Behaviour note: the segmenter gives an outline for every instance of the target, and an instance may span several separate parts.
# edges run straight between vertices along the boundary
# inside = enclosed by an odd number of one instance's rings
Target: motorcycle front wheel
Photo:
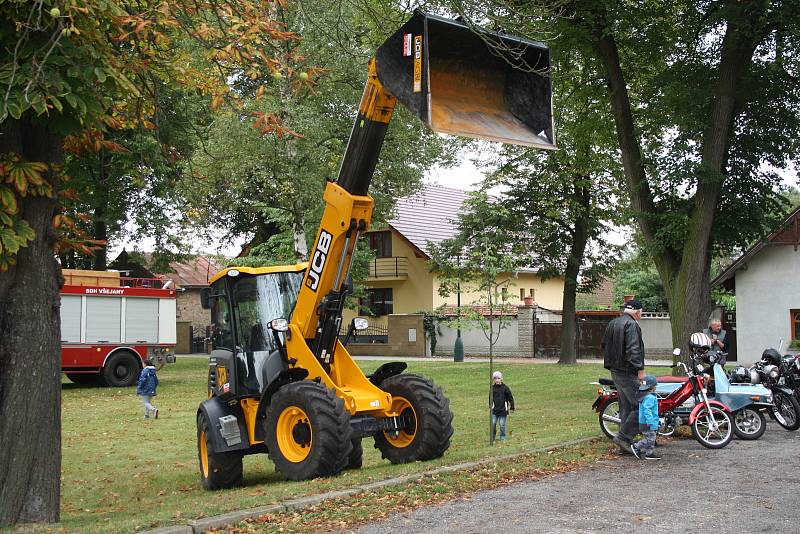
[[[729,413],[713,405],[710,412],[705,408],[699,412],[694,422],[691,426],[693,435],[700,444],[708,448],[715,449],[720,449],[725,447],[729,444],[733,437],[733,423]]]
[[[602,430],[605,435],[612,439],[618,434],[620,426],[619,407],[619,401],[615,399],[608,402],[601,410],[598,417],[601,430]]]
[[[737,438],[743,440],[755,440],[760,438],[764,433],[766,429],[766,418],[760,411],[750,407],[746,407],[736,411],[733,415],[734,425],[733,430]]]
[[[778,424],[787,430],[793,431],[800,428],[800,405],[795,397],[787,394],[783,391],[777,390],[773,390],[773,397],[774,406],[772,414]]]

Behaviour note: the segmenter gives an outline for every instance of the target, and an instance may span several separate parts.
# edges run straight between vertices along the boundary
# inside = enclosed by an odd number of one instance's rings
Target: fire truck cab
[[[98,382],[108,386],[125,387],[135,383],[146,358],[152,358],[157,366],[175,361],[174,351],[176,342],[176,290],[162,279],[121,278],[118,272],[103,272],[72,270],[64,269],[65,284],[61,290],[61,326],[62,370],[71,381],[78,383]]]

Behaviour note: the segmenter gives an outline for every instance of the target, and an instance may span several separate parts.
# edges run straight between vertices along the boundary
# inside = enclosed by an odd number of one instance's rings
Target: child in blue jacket
[[[639,386],[639,420],[640,430],[643,436],[641,440],[631,445],[631,449],[636,458],[648,460],[660,460],[661,458],[654,454],[654,450],[656,442],[656,436],[660,423],[658,408],[658,401],[655,391],[657,383],[657,379],[651,375],[647,375],[644,380],[643,384]]]
[[[148,419],[152,416],[157,419],[158,417],[158,409],[151,403],[152,397],[156,396],[156,389],[158,385],[158,379],[156,374],[156,370],[151,359],[145,359],[145,366],[140,373],[137,385],[137,395],[141,397],[144,405],[144,418]]]

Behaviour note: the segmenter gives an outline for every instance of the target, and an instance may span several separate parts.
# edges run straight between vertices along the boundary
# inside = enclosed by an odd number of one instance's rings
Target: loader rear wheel
[[[102,379],[107,386],[116,387],[126,387],[131,386],[136,382],[140,368],[140,358],[132,353],[127,351],[120,351],[109,357],[101,373]]]
[[[290,480],[304,480],[337,474],[347,466],[352,447],[349,414],[345,409],[343,401],[331,389],[314,382],[304,380],[288,384],[277,391],[270,401],[265,422],[266,442],[270,457],[279,471]]]
[[[363,449],[362,442],[361,438],[353,438],[352,443],[353,447],[348,457],[348,461],[346,469],[358,469],[362,467],[363,461]]]
[[[405,463],[420,460],[429,460],[441,457],[449,447],[453,432],[452,423],[453,416],[449,406],[449,401],[444,395],[441,389],[430,380],[417,375],[405,374],[391,377],[382,382],[381,388],[392,395],[392,411],[397,413],[401,427],[396,432],[383,432],[375,435],[375,447],[381,451],[382,457],[394,464]]]
[[[197,433],[198,455],[202,487],[207,490],[216,490],[230,488],[241,485],[243,477],[242,454],[238,452],[213,453],[210,431],[211,427],[210,423],[204,414],[199,414],[197,422]]]

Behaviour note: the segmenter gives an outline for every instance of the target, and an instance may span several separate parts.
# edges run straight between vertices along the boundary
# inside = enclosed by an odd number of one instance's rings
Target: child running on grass
[[[655,392],[657,380],[653,375],[647,375],[639,389],[639,420],[640,430],[643,436],[641,440],[631,445],[631,450],[637,459],[654,460],[661,460],[660,456],[655,455],[654,450],[656,443],[656,434],[660,424],[658,409],[658,401]]]
[[[144,407],[144,418],[148,419],[152,416],[157,419],[159,411],[151,402],[152,397],[156,396],[156,389],[158,385],[158,379],[156,373],[156,369],[151,359],[145,359],[145,366],[140,373],[137,385],[137,393],[142,399]]]

